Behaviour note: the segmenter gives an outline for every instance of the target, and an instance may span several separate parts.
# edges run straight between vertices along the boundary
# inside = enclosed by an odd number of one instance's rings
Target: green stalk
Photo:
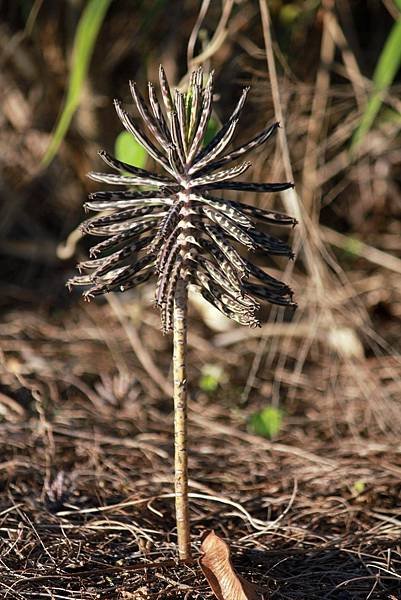
[[[381,52],[373,75],[373,90],[371,94],[358,126],[353,135],[350,148],[351,154],[359,147],[372,126],[381,108],[385,94],[392,84],[401,64],[401,15],[395,23],[394,23]],[[401,8],[401,0],[396,0],[398,7]]]
[[[108,9],[112,0],[88,0],[81,15],[74,39],[73,49],[72,66],[68,86],[67,94],[62,111],[57,122],[51,141],[43,158],[41,163],[43,167],[47,167],[55,156],[67,132],[73,116],[79,105],[82,90],[87,74],[97,38]]]

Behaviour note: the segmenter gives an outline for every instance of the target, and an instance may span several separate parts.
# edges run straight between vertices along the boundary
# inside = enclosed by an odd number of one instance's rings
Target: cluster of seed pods
[[[247,160],[235,166],[227,166],[271,138],[277,129],[278,123],[272,124],[248,142],[228,152],[249,90],[245,88],[232,114],[208,144],[203,143],[212,111],[213,73],[206,81],[201,67],[193,72],[186,92],[171,91],[164,70],[160,67],[161,104],[152,83],[148,84],[148,105],[134,83],[130,82],[130,90],[139,115],[147,130],[143,130],[117,99],[115,106],[121,122],[165,172],[162,176],[121,162],[103,151],[98,154],[116,173],[89,173],[93,180],[126,188],[118,191],[101,191],[91,194],[84,208],[101,214],[84,222],[82,228],[86,233],[106,238],[90,249],[91,259],[80,263],[79,268],[87,273],[69,280],[72,285],[89,286],[84,295],[88,297],[112,291],[124,291],[156,276],[156,303],[161,311],[163,330],[168,333],[172,329],[174,298],[178,280],[183,279],[225,315],[241,324],[252,326],[258,325],[257,313],[260,299],[282,306],[294,306],[290,288],[255,265],[240,253],[240,248],[291,258],[293,254],[287,244],[257,228],[255,223],[295,226],[296,220],[286,215],[215,196],[219,190],[233,190],[247,192],[278,192],[292,187],[293,183],[252,183],[234,180],[252,165]]]

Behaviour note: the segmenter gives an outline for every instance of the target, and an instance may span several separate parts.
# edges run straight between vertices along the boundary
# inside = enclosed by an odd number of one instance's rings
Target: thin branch
[[[125,314],[121,303],[114,293],[111,293],[106,296],[108,303],[120,322],[125,332],[134,352],[144,369],[165,395],[171,396],[173,392],[173,389],[170,383],[163,375],[155,363],[142,342],[135,327],[129,322]]]

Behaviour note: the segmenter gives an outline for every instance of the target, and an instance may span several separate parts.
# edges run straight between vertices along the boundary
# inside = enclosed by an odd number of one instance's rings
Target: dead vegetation
[[[287,29],[280,18],[280,1],[272,11],[272,42],[256,2],[223,3],[211,3],[200,27],[214,43],[208,57],[218,72],[221,115],[226,114],[242,83],[252,83],[246,136],[257,131],[253,116],[265,111],[267,121],[274,119],[273,95],[278,93],[285,126],[278,150],[261,151],[254,167],[254,180],[281,178],[291,166],[298,195],[275,199],[275,205],[303,218],[294,242],[299,245],[295,269],[287,274],[301,306],[291,322],[279,312],[259,330],[231,327],[197,304],[191,308],[190,359],[190,474],[191,516],[197,553],[203,531],[213,529],[230,543],[235,566],[242,576],[267,590],[266,597],[281,600],[355,600],[401,598],[401,518],[399,502],[401,490],[399,319],[401,312],[400,176],[399,119],[378,119],[355,156],[348,155],[349,142],[372,87],[371,74],[397,9],[391,2],[351,5],[344,0],[335,4],[326,1]],[[168,10],[162,1],[151,19],[139,4],[133,17],[128,1],[112,9],[100,35],[81,106],[57,158],[46,171],[38,169],[64,92],[77,5],[33,2],[37,15],[28,25],[19,10],[1,6],[1,148],[0,267],[1,272],[0,497],[0,587],[3,598],[110,599],[212,598],[199,566],[176,564],[172,462],[172,421],[169,338],[161,335],[158,317],[151,305],[150,290],[87,305],[63,288],[82,251],[69,236],[81,219],[80,207],[90,185],[85,178],[99,146],[112,146],[119,125],[110,122],[111,97],[121,95],[126,78],[153,79],[160,61],[165,64],[173,81],[185,74],[184,56],[200,6],[189,1],[183,11]],[[252,434],[248,417],[267,404],[279,406],[286,412],[282,429],[273,441]],[[199,386],[203,364],[219,364],[226,375],[215,392],[205,393]],[[398,84],[387,91],[384,105],[399,115]],[[272,45],[278,80],[267,77],[266,54]],[[282,164],[283,143],[288,145],[291,162]]]

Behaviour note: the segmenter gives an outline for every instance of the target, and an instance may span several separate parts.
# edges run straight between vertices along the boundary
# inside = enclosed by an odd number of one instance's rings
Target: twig
[[[314,454],[300,448],[290,446],[278,443],[273,443],[251,434],[245,433],[233,427],[227,426],[220,423],[216,423],[200,415],[196,414],[192,411],[190,416],[190,420],[204,427],[209,431],[214,431],[217,433],[226,435],[239,439],[257,447],[263,448],[269,451],[292,455],[300,457],[310,462],[331,467],[335,466],[335,462],[329,459],[317,456]]]
[[[135,327],[129,322],[124,313],[121,303],[113,293],[109,293],[106,297],[110,306],[120,322],[130,342],[135,354],[145,370],[157,385],[163,393],[170,396],[173,392],[173,387],[167,380],[156,365],[141,340]]]
[[[211,0],[203,0],[195,23],[189,38],[187,49],[187,66],[188,72],[190,72],[194,57],[194,51],[197,38],[202,22],[204,19],[209,8]]]
[[[234,5],[234,0],[223,0],[223,9],[221,17],[212,38],[205,49],[198,55],[192,58],[189,64],[189,69],[195,66],[203,63],[214,54],[215,54],[225,41],[228,31],[226,27]]]
[[[321,41],[320,62],[315,83],[311,111],[308,124],[304,163],[302,176],[303,188],[303,203],[310,216],[318,217],[320,206],[314,206],[316,199],[316,194],[318,187],[317,179],[318,161],[319,155],[317,150],[324,120],[323,118],[326,111],[330,84],[330,66],[334,59],[335,45],[333,37],[330,35],[328,24],[333,18],[333,0],[323,0],[323,32]]]
[[[311,243],[311,232],[314,226],[303,207],[302,201],[294,189],[289,189],[280,194],[287,211],[298,219],[299,225],[296,230],[293,248],[296,254],[302,245],[307,269],[314,282],[317,291],[322,292],[324,288],[323,279],[323,265]],[[286,178],[290,181],[294,179],[286,133],[285,121],[281,101],[270,28],[270,15],[268,5],[264,0],[259,0],[260,11],[262,23],[265,46],[267,66],[271,84],[271,88],[276,120],[281,124],[278,132],[278,136]],[[315,241],[319,242],[319,235],[315,232]],[[290,264],[288,271],[292,268]],[[309,235],[305,235],[308,230]]]
[[[325,226],[321,226],[321,231],[326,242],[337,247],[338,248],[349,251],[358,256],[360,256],[372,263],[391,271],[401,274],[401,259],[388,253],[371,246],[359,240],[343,234]]]

